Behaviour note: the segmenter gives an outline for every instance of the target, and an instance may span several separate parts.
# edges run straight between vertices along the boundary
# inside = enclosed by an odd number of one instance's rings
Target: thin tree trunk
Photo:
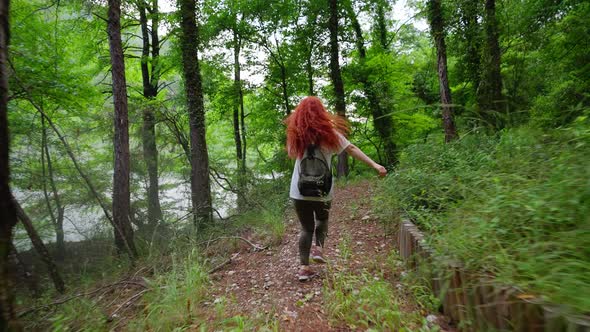
[[[8,257],[12,240],[12,230],[17,221],[15,209],[12,202],[9,184],[9,139],[7,113],[8,109],[7,105],[8,101],[9,88],[8,81],[8,68],[7,64],[9,39],[10,34],[9,23],[9,0],[0,0],[0,331],[21,331],[22,327],[16,317],[14,303],[14,298],[12,282],[8,269]]]
[[[159,26],[159,19],[158,0],[152,0],[152,5],[151,9],[152,13],[151,18],[151,38],[152,60],[151,87],[155,90],[157,96],[159,82],[161,74],[161,67],[159,62],[160,48],[160,41],[158,32]]]
[[[150,232],[157,227],[158,222],[162,219],[162,213],[159,198],[158,155],[156,141],[155,124],[156,124],[154,112],[149,102],[155,99],[158,93],[159,75],[158,63],[159,49],[157,0],[154,0],[150,10],[152,23],[150,34],[146,12],[146,4],[144,0],[139,2],[140,23],[143,43],[141,67],[143,86],[143,92],[144,98],[148,100],[148,104],[143,111],[142,117],[143,119],[142,134],[143,156],[145,161],[148,174],[149,182],[147,193],[148,211],[148,224]],[[151,40],[152,57],[150,60],[150,41]],[[151,59],[151,76],[148,64]]]
[[[308,21],[308,28],[310,32],[309,39],[309,44],[307,44],[306,69],[307,78],[308,84],[308,92],[309,96],[315,96],[316,94],[314,84],[314,76],[313,59],[314,49],[316,45],[316,38],[315,27],[317,24],[317,15],[310,15],[307,17]]]
[[[62,206],[60,197],[58,193],[54,178],[52,163],[47,141],[47,138],[45,122],[45,118],[41,116],[42,124],[42,145],[41,158],[43,178],[43,189],[47,207],[54,226],[56,237],[56,252],[55,256],[57,261],[63,261],[65,257],[65,240],[63,227],[64,209]],[[56,217],[52,207],[46,185],[46,179],[49,180],[58,215]],[[45,164],[47,164],[47,168],[48,174],[45,173]]]
[[[281,64],[280,70],[281,72],[281,83],[283,99],[287,117],[291,112],[291,107],[289,101],[288,87],[286,69],[284,65],[285,64]]]
[[[312,63],[313,49],[314,43],[312,39],[310,42],[308,55],[306,59],[306,69],[308,85],[308,92],[309,96],[315,96],[314,84],[313,77],[313,67]]]
[[[480,3],[469,0],[462,0],[459,6],[460,14],[460,20],[464,28],[461,34],[465,42],[466,51],[462,58],[463,64],[467,81],[471,82],[471,88],[474,99],[477,94],[477,88],[480,82],[481,44],[480,26],[478,22]]]
[[[174,134],[177,141],[183,149],[186,158],[189,165],[191,164],[190,144],[184,132],[180,127],[175,119],[167,118],[168,127]]]
[[[233,118],[234,138],[236,149],[236,156],[238,160],[238,168],[240,165],[240,161],[242,158],[241,135],[240,134],[240,118],[239,113],[241,88],[240,75],[240,65],[239,60],[240,48],[240,44],[238,36],[236,31],[234,29],[233,34],[234,56],[234,93],[233,114]]]
[[[241,140],[241,161],[242,165],[241,166],[242,176],[240,185],[242,190],[246,190],[247,156],[247,149],[246,132],[245,119],[244,96],[243,85],[241,79],[241,66],[238,58],[236,61],[238,68],[238,79],[239,85],[238,94],[240,126]],[[239,49],[241,50],[243,40],[240,36],[239,41]]]
[[[196,0],[179,0],[180,5],[182,36],[181,43],[184,78],[190,126],[191,160],[191,192],[195,225],[197,229],[212,221],[212,207],[209,174],[209,167],[206,137],[205,117],[201,79],[198,56],[199,35],[196,23]]]
[[[385,17],[385,10],[384,5],[381,1],[377,3],[376,13],[377,17],[376,18],[376,26],[378,30],[377,32],[379,43],[380,48],[381,46],[382,51],[387,51],[389,47],[388,43],[387,32],[387,25]]]
[[[133,229],[129,218],[130,208],[130,172],[129,165],[130,161],[129,150],[128,116],[127,93],[126,88],[125,69],[121,37],[120,14],[120,0],[108,0],[108,21],[107,30],[109,41],[111,59],[114,112],[114,151],[113,200],[113,221],[121,231],[114,230],[115,244],[119,253],[127,252],[132,261],[138,256],[133,240]]]
[[[11,197],[13,203],[15,207],[18,218],[22,223],[30,239],[33,246],[47,267],[49,274],[56,289],[60,293],[64,293],[65,289],[64,283],[55,263],[34,227],[31,220],[14,197]]]
[[[56,235],[56,256],[59,261],[64,260],[66,255],[65,242],[65,236],[63,224],[64,219],[65,209],[61,202],[54,179],[53,170],[51,159],[48,148],[46,145],[46,152],[48,168],[50,185],[52,189],[54,200],[56,204],[58,214],[57,217],[57,221],[55,229]]]
[[[378,147],[379,161],[387,165],[393,165],[397,163],[397,147],[393,140],[393,122],[390,115],[392,106],[391,99],[391,92],[389,86],[386,81],[383,86],[379,86],[370,80],[370,70],[366,65],[366,50],[362,30],[352,6],[348,3],[346,10],[356,37],[355,44],[359,54],[360,72],[357,78],[363,87],[373,120],[373,124],[383,145],[385,160],[382,160]],[[379,6],[377,24],[380,46],[385,52],[387,40],[386,35],[381,30],[386,28],[383,8]]]
[[[495,0],[486,0],[485,4],[484,25],[486,36],[486,42],[482,57],[482,70],[483,74],[478,91],[479,95],[480,105],[484,114],[484,118],[490,126],[496,129],[502,128],[506,119],[503,118],[504,110],[502,91],[502,81],[500,68],[501,62],[501,53],[499,43],[499,31],[498,24],[495,13]]]
[[[343,81],[341,75],[339,61],[338,27],[338,4],[337,0],[328,0],[329,4],[330,15],[328,25],[330,36],[330,72],[332,83],[334,88],[335,104],[336,113],[341,117],[346,118],[344,88]],[[349,171],[348,162],[348,156],[345,151],[338,156],[337,175],[339,177],[347,176]]]
[[[442,123],[445,134],[445,142],[449,142],[458,138],[458,136],[454,121],[453,114],[452,102],[448,79],[447,66],[446,45],[444,35],[444,23],[442,15],[441,0],[429,0],[429,17],[431,28],[431,32],[433,36],[437,53],[438,74],[442,108]]]
[[[351,22],[351,25],[355,34],[355,43],[357,50],[359,54],[359,58],[363,66],[366,59],[366,48],[364,44],[364,38],[362,30],[356,14],[350,3],[346,7],[346,11]],[[363,68],[364,70],[364,65]]]
[[[241,132],[242,140],[241,138],[242,146],[242,160],[241,158],[242,164],[243,178],[242,180],[243,190],[246,190],[246,178],[247,166],[246,162],[247,160],[247,148],[246,133],[245,118],[246,118],[244,106],[243,89],[240,89],[240,120]]]
[[[244,211],[245,207],[244,197],[245,193],[245,187],[244,183],[245,179],[245,161],[244,150],[242,146],[242,138],[241,131],[242,127],[241,122],[243,118],[240,113],[240,109],[243,116],[243,114],[243,96],[241,78],[241,68],[239,58],[241,47],[241,40],[234,26],[233,34],[234,56],[234,85],[235,89],[234,94],[233,116],[234,138],[236,149],[237,175],[238,180],[237,205],[238,211]]]
[[[366,67],[366,48],[364,44],[365,42],[361,26],[355,13],[351,3],[347,3],[346,7],[346,11],[351,22],[351,25],[355,34],[355,42],[359,58],[360,67],[359,74],[357,77],[358,81],[362,84],[364,92],[366,96],[369,107],[375,122],[375,115],[378,111],[379,107],[379,101],[372,84],[369,80],[369,68]],[[379,158],[379,162],[382,163],[380,148],[379,146],[375,145]]]
[[[9,254],[13,261],[13,263],[18,269],[17,273],[21,275],[26,282],[28,288],[33,298],[37,298],[41,295],[39,287],[38,280],[31,269],[27,265],[23,260],[21,256],[14,245],[11,242],[10,250],[10,254]]]
[[[41,138],[42,138],[41,147],[41,155],[42,177],[42,186],[45,200],[48,212],[50,216],[51,222],[55,228],[57,221],[51,203],[49,195],[47,188],[47,177],[46,170],[45,151],[47,143],[46,131],[45,124],[45,119],[41,116],[42,133]]]
[[[397,164],[397,147],[394,141],[394,125],[391,114],[394,108],[393,99],[393,93],[387,81],[379,82],[372,82],[368,80],[367,90],[371,91],[372,98],[375,98],[377,104],[373,111],[373,120],[374,126],[378,133],[382,142],[383,142],[386,165],[393,165]],[[389,46],[387,36],[387,26],[385,16],[385,11],[383,3],[379,3],[377,7],[377,25],[379,40],[379,45],[383,53],[388,53]]]

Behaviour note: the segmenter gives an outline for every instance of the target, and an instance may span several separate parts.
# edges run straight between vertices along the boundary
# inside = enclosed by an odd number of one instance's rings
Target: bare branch
[[[208,246],[212,243],[216,242],[220,240],[225,239],[239,240],[244,242],[251,246],[254,250],[255,252],[259,251],[263,251],[269,247],[267,246],[262,247],[253,243],[247,239],[239,236],[222,236],[211,240],[204,241],[198,244],[199,245],[207,244],[207,246]]]
[[[151,289],[145,289],[135,294],[126,300],[112,313],[107,317],[107,321],[112,321],[116,316],[118,312],[128,307],[136,301],[144,294],[150,290]]]
[[[51,303],[44,305],[24,310],[18,313],[18,317],[22,317],[34,312],[49,308],[54,306],[63,304],[77,298],[89,296],[97,293],[105,289],[110,288],[121,285],[133,285],[142,287],[146,288],[147,286],[142,283],[126,280],[128,281],[121,281],[106,285],[89,292],[81,293],[72,296],[66,297]]]

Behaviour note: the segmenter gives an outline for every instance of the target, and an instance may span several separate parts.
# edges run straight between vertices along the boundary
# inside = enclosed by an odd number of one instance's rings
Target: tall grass
[[[457,142],[446,145],[433,142],[412,146],[404,151],[398,171],[383,184],[381,198],[389,204],[380,204],[382,214],[394,215],[401,212],[406,213],[429,235],[429,240],[438,252],[460,258],[471,270],[494,276],[499,282],[515,284],[532,293],[549,301],[564,304],[567,310],[578,313],[590,313],[590,295],[582,290],[590,288],[590,124],[581,122],[569,127],[544,131],[533,128],[510,129],[496,136],[470,135]]]
[[[107,322],[106,316],[101,311],[99,307],[94,303],[88,299],[80,298],[65,304],[61,307],[59,313],[50,318],[51,326],[52,331],[56,332],[69,331],[109,331],[106,326]],[[40,326],[29,326],[27,327],[36,330],[40,328]],[[47,326],[42,327],[47,329]]]
[[[198,327],[208,329],[235,330],[253,330],[255,326],[259,329],[276,330],[278,326],[275,318],[266,316],[254,319],[240,317],[226,318],[222,310],[211,317],[210,306],[203,303],[212,302],[207,291],[210,285],[208,271],[226,259],[237,247],[240,241],[211,241],[219,237],[229,238],[233,235],[242,235],[252,239],[254,243],[265,245],[279,245],[285,231],[284,212],[288,204],[288,178],[262,179],[250,189],[247,198],[248,204],[241,213],[225,220],[219,220],[196,234],[189,217],[165,222],[147,236],[136,238],[141,257],[133,268],[127,260],[112,256],[107,249],[100,258],[87,265],[87,256],[94,258],[97,250],[94,246],[81,256],[78,271],[68,275],[73,284],[83,284],[83,287],[72,287],[68,290],[74,295],[91,291],[132,274],[134,278],[144,277],[148,283],[147,292],[140,294],[133,304],[125,307],[110,321],[108,315],[123,299],[117,294],[104,296],[92,295],[76,298],[57,307],[49,306],[51,310],[38,315],[29,315],[25,318],[28,329],[47,329],[51,327],[57,331],[75,330],[88,331],[105,331],[125,326],[130,330],[165,331]],[[20,301],[23,307],[35,307],[55,301],[52,293],[36,301]]]
[[[387,262],[384,266],[375,262],[375,266],[362,271],[336,271],[329,266],[323,290],[325,305],[328,315],[335,327],[355,330],[378,331],[438,331],[436,327],[430,328],[422,316],[422,310],[415,308],[416,292],[408,293],[405,289],[411,284],[404,281],[405,286],[394,286],[385,276],[399,270],[402,265],[397,252],[392,252],[386,257],[382,257],[382,261]],[[428,306],[420,304],[421,308],[429,310]],[[344,250],[340,245],[341,252],[350,250]],[[408,306],[414,306],[411,311]]]
[[[160,274],[153,280],[149,280],[150,291],[145,295],[143,300],[146,304],[144,310],[146,316],[136,318],[129,326],[134,330],[169,331],[190,325],[196,317],[198,317],[210,283],[208,273],[194,250],[186,257],[173,259],[172,267],[169,272]]]

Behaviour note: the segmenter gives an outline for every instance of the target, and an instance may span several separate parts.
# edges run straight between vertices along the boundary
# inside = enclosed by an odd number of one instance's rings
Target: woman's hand
[[[374,168],[378,173],[378,174],[380,177],[384,177],[387,173],[387,171],[385,167],[381,165],[375,163]]]

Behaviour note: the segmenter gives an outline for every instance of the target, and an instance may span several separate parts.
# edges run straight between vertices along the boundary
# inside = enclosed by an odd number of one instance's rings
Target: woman
[[[317,274],[309,267],[310,251],[312,260],[319,263],[325,263],[322,251],[327,233],[329,212],[332,198],[333,186],[331,175],[326,190],[320,189],[310,195],[310,191],[304,189],[301,179],[307,176],[302,172],[302,159],[304,166],[308,167],[310,159],[320,159],[320,166],[325,163],[328,171],[331,170],[331,159],[334,154],[339,154],[345,151],[353,157],[365,163],[376,170],[380,176],[385,176],[387,172],[385,168],[372,160],[343,136],[349,130],[346,121],[342,118],[328,113],[318,97],[306,97],[299,104],[291,115],[286,119],[287,129],[287,150],[290,157],[296,160],[290,187],[290,196],[293,200],[296,212],[302,228],[299,239],[300,268],[297,277],[301,281],[307,281]],[[312,249],[312,240],[315,232],[315,245]],[[318,183],[324,183],[323,179]]]

